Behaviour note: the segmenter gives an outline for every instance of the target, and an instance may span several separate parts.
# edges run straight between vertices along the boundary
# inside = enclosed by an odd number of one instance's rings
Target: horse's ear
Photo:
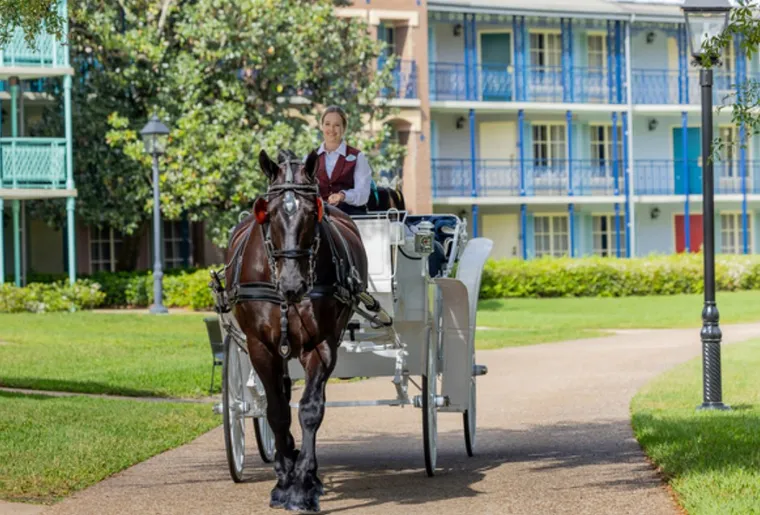
[[[259,197],[254,203],[254,213],[257,224],[263,224],[267,222],[268,218],[268,201],[263,197]]]
[[[316,151],[312,150],[306,159],[304,165],[304,169],[309,178],[313,180],[316,175],[317,170],[318,166],[318,161],[319,157]]]
[[[259,162],[262,172],[266,175],[270,182],[273,182],[276,178],[279,170],[277,164],[271,160],[265,150],[262,148],[259,155]]]

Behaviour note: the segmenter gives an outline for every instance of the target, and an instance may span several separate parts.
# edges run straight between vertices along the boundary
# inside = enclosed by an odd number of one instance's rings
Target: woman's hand
[[[328,198],[328,203],[331,205],[336,205],[345,200],[345,194],[342,192],[338,192],[340,193],[335,193],[330,195]]]

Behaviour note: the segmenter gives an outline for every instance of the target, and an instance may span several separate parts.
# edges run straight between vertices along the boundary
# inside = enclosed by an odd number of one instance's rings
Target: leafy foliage
[[[378,71],[376,63],[384,44],[370,36],[365,21],[339,18],[331,1],[279,0],[202,0],[181,3],[137,0],[125,4],[112,0],[73,0],[71,6],[71,53],[78,74],[73,85],[76,184],[79,191],[78,212],[88,224],[113,227],[134,235],[150,216],[152,208],[151,158],[144,154],[138,132],[154,112],[172,129],[167,154],[160,159],[161,209],[166,220],[205,221],[211,238],[216,244],[225,245],[228,231],[265,185],[256,157],[262,148],[272,155],[283,147],[304,156],[322,140],[314,122],[325,105],[341,104],[350,116],[348,142],[365,150],[375,171],[396,167],[404,151],[398,143],[384,144],[392,134],[388,126],[374,133],[361,130],[392,113],[386,102],[377,102],[384,92],[392,93],[392,62]],[[48,112],[40,132],[60,133],[61,98]],[[42,208],[49,222],[62,220],[62,204],[45,203]]]
[[[52,283],[34,283],[22,288],[9,284],[0,285],[0,313],[8,313],[31,312],[37,313],[48,312],[73,311],[96,308],[102,304],[107,296],[102,292],[99,284],[81,280],[72,285],[64,281]]]
[[[36,37],[44,32],[52,34],[59,38],[62,36],[66,19],[58,13],[58,0],[0,0],[0,45],[6,44],[10,39],[15,28],[19,27],[23,30],[27,43],[32,45]]]

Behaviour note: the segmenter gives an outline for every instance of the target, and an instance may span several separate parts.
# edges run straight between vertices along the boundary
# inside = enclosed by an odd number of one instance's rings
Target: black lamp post
[[[713,110],[712,93],[713,77],[712,66],[717,64],[717,57],[712,55],[709,63],[705,64],[702,59],[708,45],[716,38],[721,36],[727,26],[731,6],[728,0],[685,0],[683,8],[692,56],[701,67],[700,75],[702,114],[703,217],[704,269],[704,305],[702,313],[703,326],[700,333],[702,345],[703,367],[703,402],[697,409],[730,409],[722,401],[721,368],[721,345],[722,335],[719,325],[719,314],[715,298],[715,244],[714,221],[714,181],[712,157],[713,122]]]
[[[158,156],[165,152],[169,133],[169,129],[154,114],[141,132],[145,147],[145,152],[153,157],[153,196],[154,202],[153,211],[154,233],[154,264],[153,268],[154,286],[154,304],[150,309],[150,313],[157,314],[163,314],[168,313],[168,309],[163,305],[162,282],[163,275],[162,266],[161,241],[161,228],[160,209]]]

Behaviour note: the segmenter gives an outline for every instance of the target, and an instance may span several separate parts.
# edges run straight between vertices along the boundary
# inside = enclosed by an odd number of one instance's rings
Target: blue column
[[[563,101],[567,103],[573,102],[572,73],[572,19],[561,18],[561,30],[562,52],[562,69]]]
[[[608,103],[613,103],[613,94],[614,90],[613,85],[613,77],[614,73],[613,66],[613,40],[611,32],[611,22],[607,20],[607,27],[606,42],[608,51],[607,52],[607,76],[608,98]]]
[[[574,218],[574,206],[571,202],[568,206],[568,210],[569,220],[568,218],[570,245],[570,257],[575,257],[575,241]]]
[[[690,182],[689,178],[688,147],[688,116],[686,112],[682,112],[682,156],[683,154],[682,169],[683,179],[685,191],[684,208],[684,235],[685,249],[686,253],[690,253],[690,221],[689,202]]]
[[[619,177],[618,173],[619,169],[618,142],[618,135],[617,131],[618,125],[618,112],[612,112],[612,167],[614,190],[614,194],[617,198],[619,194]],[[620,227],[620,207],[619,202],[616,201],[614,205],[615,215],[616,253],[616,257],[620,257],[621,242]]]
[[[685,25],[679,25],[677,34],[678,52],[679,72],[678,76],[679,92],[679,104],[686,104],[689,102],[688,97],[688,73],[687,50],[688,45]],[[667,83],[666,79],[666,92],[669,93]]]
[[[4,199],[0,196],[0,285],[4,284],[5,278],[5,269],[4,262],[5,264],[4,247],[4,228],[3,224],[4,204]]]
[[[64,88],[65,131],[66,141],[66,166],[67,176],[66,187],[69,191],[74,189],[73,168],[73,139],[72,118],[71,85],[72,77],[67,75],[63,78]],[[66,201],[67,221],[66,225],[67,235],[67,240],[68,268],[70,284],[74,284],[76,280],[76,270],[77,266],[76,255],[76,243],[75,236],[76,232],[75,213],[75,204],[76,202],[74,197],[68,197]]]
[[[520,33],[521,41],[522,69],[521,73],[523,85],[522,94],[522,100],[524,101],[529,98],[529,92],[528,69],[530,61],[529,50],[529,46],[526,41],[526,37],[525,16],[520,16]]]
[[[521,223],[522,245],[522,252],[523,260],[527,260],[528,255],[527,254],[527,208],[526,204],[521,204]]]
[[[475,135],[475,114],[474,109],[469,109],[469,125],[470,147],[471,169],[471,197],[478,197],[477,164],[476,158]],[[472,203],[473,235],[474,237],[478,237],[478,206]]]
[[[477,165],[476,158],[475,129],[475,114],[474,109],[469,109],[469,129],[470,149],[471,171],[471,197],[478,197]]]
[[[525,131],[524,122],[524,110],[520,109],[518,112],[518,142],[519,150],[520,184],[520,196],[526,196],[525,177],[525,140],[524,129]]]
[[[623,103],[622,91],[623,92],[622,86],[623,82],[622,75],[622,43],[621,36],[622,38],[621,21],[617,20],[615,23],[615,65],[616,71],[615,88],[617,93],[616,98],[616,103]]]
[[[569,109],[566,114],[566,123],[567,145],[567,159],[568,181],[568,196],[574,196],[573,183],[573,158],[572,119],[572,113]]]
[[[523,35],[520,29],[520,17],[516,16],[512,16],[512,26],[515,49],[514,51],[515,61],[515,99],[518,101],[524,101],[524,95],[523,70],[525,65],[523,61],[522,49],[523,47]]]
[[[739,136],[740,144],[740,165],[742,200],[742,227],[743,249],[743,254],[749,254],[748,229],[747,196],[747,182],[746,141],[746,128],[744,122],[740,126]],[[743,102],[743,89],[746,79],[746,58],[742,44],[742,36],[737,34],[734,38],[736,66],[737,100],[739,104]]]
[[[464,67],[465,89],[465,100],[472,100],[471,93],[472,89],[471,80],[471,74],[470,72],[472,64],[470,60],[469,41],[470,43],[470,33],[469,15],[465,13],[463,25],[464,55]]]
[[[472,98],[476,100],[481,98],[479,87],[478,73],[479,67],[477,56],[477,36],[475,15],[471,13],[470,18],[471,29],[470,30],[470,48],[471,56],[470,60],[471,64],[472,82]]]
[[[630,176],[628,139],[630,129],[627,111],[622,113],[623,137],[623,157],[625,201],[626,251],[626,257],[630,258],[632,250],[631,245],[632,218],[630,214],[631,210],[631,205]]]

